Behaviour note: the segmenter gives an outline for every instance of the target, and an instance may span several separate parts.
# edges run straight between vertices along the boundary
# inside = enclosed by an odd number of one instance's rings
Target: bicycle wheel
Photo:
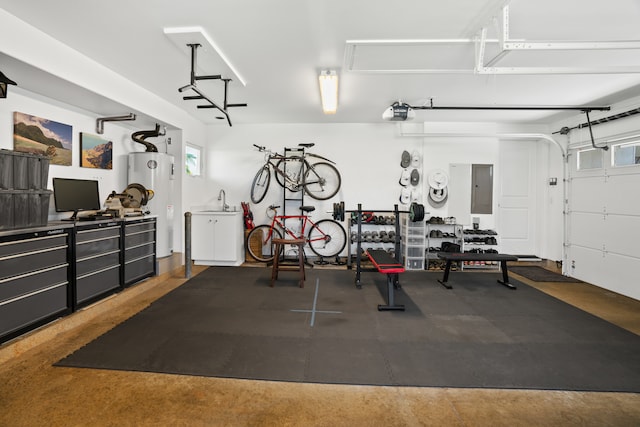
[[[278,229],[271,229],[271,226],[267,225],[261,225],[252,229],[246,237],[245,246],[251,257],[260,262],[268,262],[274,259],[273,248],[273,244],[272,242],[273,238],[282,238],[282,235]]]
[[[307,237],[309,245],[312,251],[319,256],[324,257],[332,257],[340,254],[345,247],[346,243],[346,233],[343,227],[337,221],[326,219],[317,222],[310,230]]]
[[[257,204],[261,202],[264,198],[268,190],[270,182],[271,177],[270,170],[269,166],[265,164],[257,173],[254,178],[252,183],[251,192],[250,196],[253,203]]]
[[[279,160],[276,165],[276,169],[274,173],[276,180],[280,186],[294,192],[302,191],[302,186],[300,185],[303,161],[301,157],[297,157],[297,156]],[[286,179],[278,170],[282,171],[290,179]]]
[[[303,185],[306,192],[309,196],[317,200],[326,200],[334,196],[339,191],[341,184],[341,177],[336,167],[328,163],[322,162],[312,164],[307,164],[307,170],[305,174]]]

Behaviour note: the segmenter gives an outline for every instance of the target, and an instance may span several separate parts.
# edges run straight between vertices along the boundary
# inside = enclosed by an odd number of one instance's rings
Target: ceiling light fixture
[[[8,91],[7,85],[11,84],[12,85],[17,85],[17,83],[10,79],[3,73],[0,70],[0,98],[6,98],[7,94],[7,89]]]
[[[324,114],[335,114],[337,110],[338,100],[338,77],[335,70],[321,70],[319,77],[319,84],[323,110]]]

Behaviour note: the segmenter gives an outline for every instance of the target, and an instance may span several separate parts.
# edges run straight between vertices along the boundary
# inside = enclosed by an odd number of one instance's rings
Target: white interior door
[[[522,255],[537,255],[536,240],[536,224],[537,226],[535,185],[536,179],[536,142],[514,141],[500,141],[499,164],[498,208],[499,222],[500,252],[509,254]]]

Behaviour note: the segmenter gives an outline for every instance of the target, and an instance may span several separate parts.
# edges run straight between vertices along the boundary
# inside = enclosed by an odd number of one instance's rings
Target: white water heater
[[[128,158],[128,184],[138,183],[154,192],[153,198],[145,205],[151,214],[157,216],[156,243],[156,254],[158,258],[169,256],[173,250],[173,232],[174,210],[173,200],[174,174],[174,156],[165,153],[153,152],[131,152]]]

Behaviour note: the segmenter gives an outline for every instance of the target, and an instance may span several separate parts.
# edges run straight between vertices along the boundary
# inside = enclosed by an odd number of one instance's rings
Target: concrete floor
[[[177,269],[141,283],[119,294],[48,325],[0,347],[0,426],[305,426],[640,426],[640,394],[567,392],[551,391],[352,386],[236,380],[159,374],[53,367],[52,364],[139,311],[167,292],[184,283],[184,271]],[[634,332],[640,335],[640,302],[582,283],[549,283],[532,282],[514,274],[515,278]],[[193,270],[194,275],[203,270],[197,266]]]

